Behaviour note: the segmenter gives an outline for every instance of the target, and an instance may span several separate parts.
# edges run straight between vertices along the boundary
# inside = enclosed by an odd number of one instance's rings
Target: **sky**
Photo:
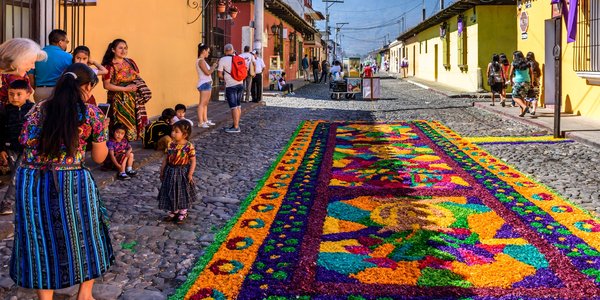
[[[332,39],[334,39],[336,23],[349,23],[341,26],[339,33],[341,37],[341,44],[345,51],[346,55],[361,55],[378,48],[390,41],[394,41],[402,32],[416,26],[422,19],[422,8],[424,2],[427,18],[438,12],[440,8],[440,0],[343,0],[345,3],[330,3],[330,24]],[[312,0],[313,9],[322,12],[325,16],[326,9],[324,0]],[[321,21],[317,23],[319,29],[325,31],[325,21]],[[444,0],[446,8],[457,0]],[[402,18],[404,13],[405,24],[403,29]]]

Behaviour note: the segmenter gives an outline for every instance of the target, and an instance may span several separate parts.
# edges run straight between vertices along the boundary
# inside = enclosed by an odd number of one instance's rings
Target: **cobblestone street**
[[[197,185],[202,200],[195,204],[185,224],[179,225],[162,222],[165,212],[157,208],[156,198],[160,184],[159,173],[161,161],[157,160],[142,167],[137,177],[129,181],[117,181],[103,187],[100,192],[110,216],[112,240],[116,255],[116,263],[104,277],[96,281],[94,295],[96,300],[111,299],[142,300],[165,299],[186,280],[186,276],[220,228],[238,212],[239,206],[274,161],[302,120],[359,120],[382,121],[423,119],[440,121],[463,136],[523,136],[551,134],[542,129],[523,124],[473,107],[473,99],[451,98],[397,79],[385,78],[382,82],[383,99],[377,101],[355,100],[330,100],[326,84],[310,84],[298,90],[295,96],[266,97],[266,106],[259,106],[242,117],[241,134],[226,134],[220,127],[203,133],[194,142],[198,150]],[[596,213],[600,212],[600,162],[600,149],[574,142],[557,144],[481,145],[488,151],[582,207]],[[36,299],[33,291],[16,288],[7,274],[13,240],[10,238],[0,241],[0,299]],[[58,291],[54,299],[73,299],[78,287]]]

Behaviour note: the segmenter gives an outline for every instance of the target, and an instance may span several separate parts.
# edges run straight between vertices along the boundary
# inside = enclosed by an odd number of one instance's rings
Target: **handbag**
[[[136,98],[136,102],[138,102],[142,104],[145,104],[151,99],[152,95],[151,91],[144,80],[138,75],[138,76],[133,82],[136,86],[137,87]]]
[[[250,61],[249,72],[249,76],[251,77],[255,77],[256,75],[255,67],[255,63],[251,62]]]

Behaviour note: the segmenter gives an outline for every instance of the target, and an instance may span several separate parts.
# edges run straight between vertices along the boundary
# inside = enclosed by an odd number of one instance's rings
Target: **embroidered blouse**
[[[44,102],[41,102],[32,108],[28,115],[28,120],[23,124],[23,129],[19,138],[20,143],[24,146],[23,161],[26,164],[39,165],[52,165],[52,169],[57,170],[67,170],[75,168],[67,165],[79,164],[83,163],[85,159],[85,152],[87,144],[87,140],[91,137],[91,141],[98,143],[106,141],[107,137],[107,131],[103,124],[105,117],[98,107],[86,103],[85,116],[81,112],[79,117],[82,122],[78,129],[79,133],[79,144],[77,150],[73,156],[67,155],[65,146],[61,144],[61,153],[56,157],[49,157],[40,153],[38,149],[43,120],[44,113],[42,109]],[[32,169],[36,166],[30,166]]]
[[[114,154],[125,154],[131,147],[126,138],[124,138],[119,142],[111,138],[107,143],[107,147],[110,152],[110,150],[114,151]]]
[[[109,80],[110,78],[110,83],[117,85],[129,84],[135,79],[136,79],[139,73],[136,63],[130,59],[126,59],[119,63],[114,63],[105,66],[109,72],[103,76],[103,80]]]
[[[165,150],[167,157],[167,163],[171,165],[186,165],[190,163],[191,158],[196,156],[196,151],[194,145],[190,142],[183,144],[179,144],[173,140]]]

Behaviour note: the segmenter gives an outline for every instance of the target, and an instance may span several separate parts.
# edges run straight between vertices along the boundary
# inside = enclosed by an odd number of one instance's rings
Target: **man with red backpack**
[[[239,123],[241,116],[241,100],[243,96],[244,88],[244,81],[248,75],[248,70],[244,58],[236,55],[232,44],[228,44],[224,46],[225,57],[220,58],[218,65],[218,76],[220,79],[225,81],[225,98],[230,107],[233,121],[232,127],[224,129],[226,133],[241,133]]]

